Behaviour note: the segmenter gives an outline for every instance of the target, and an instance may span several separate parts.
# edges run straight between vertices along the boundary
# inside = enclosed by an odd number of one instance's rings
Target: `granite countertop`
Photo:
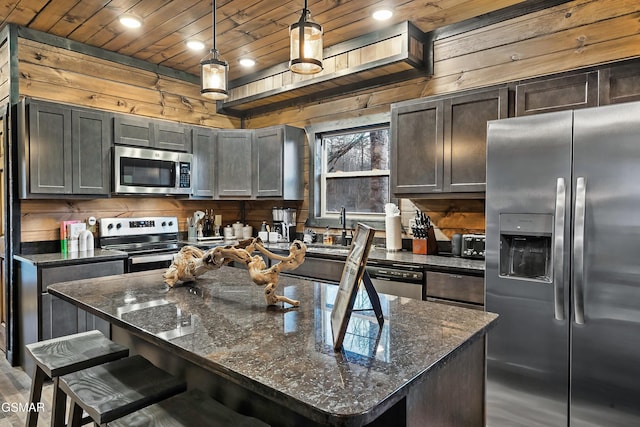
[[[128,253],[120,251],[102,249],[98,248],[93,250],[87,251],[62,253],[62,252],[38,254],[20,254],[14,255],[14,259],[18,261],[25,262],[41,267],[60,266],[66,265],[83,264],[89,262],[97,262],[126,259]]]
[[[485,261],[482,260],[440,255],[418,255],[408,251],[402,251],[390,252],[374,245],[371,250],[369,256],[369,261],[387,264],[408,264],[425,266],[428,268],[459,271],[467,271],[473,273],[483,273],[485,269]],[[307,256],[325,258],[345,260],[349,250],[349,247],[338,245],[327,246],[316,244],[307,245]],[[181,241],[181,244],[197,246],[203,248],[207,248],[224,245],[232,245],[237,244],[237,241],[200,241],[194,239]],[[288,251],[290,243],[286,242],[280,243],[265,243],[264,246],[271,251]]]
[[[369,256],[369,261],[386,264],[403,264],[420,265],[429,268],[434,268],[438,269],[475,272],[480,273],[485,271],[485,260],[470,259],[458,257],[437,255],[422,255],[414,254],[409,251],[399,251],[391,252],[374,245],[370,251]],[[348,253],[349,247],[335,245],[330,247],[322,245],[307,245],[307,256],[340,259],[345,260]],[[269,243],[264,246],[272,250],[288,250],[290,243]]]
[[[407,394],[409,388],[464,345],[481,338],[498,316],[480,311],[380,294],[385,320],[381,331],[371,311],[353,313],[342,352],[333,352],[330,317],[337,286],[289,277],[281,277],[278,293],[300,301],[299,308],[265,305],[263,288],[252,283],[245,269],[224,267],[206,273],[195,284],[169,288],[163,283],[161,270],[49,285],[49,292],[78,306],[213,372],[227,377],[253,392],[269,398],[277,397],[279,403],[320,423],[333,424],[348,419],[358,424],[366,424]],[[363,294],[356,298],[356,308],[368,308],[368,298]]]

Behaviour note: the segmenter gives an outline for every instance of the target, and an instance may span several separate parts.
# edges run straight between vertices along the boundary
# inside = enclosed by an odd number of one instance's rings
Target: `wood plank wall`
[[[61,220],[79,220],[84,221],[91,216],[98,218],[116,217],[157,216],[178,216],[180,231],[186,232],[187,228],[186,221],[197,210],[213,209],[214,213],[222,216],[224,226],[243,219],[244,211],[244,222],[254,227],[254,231],[258,229],[263,221],[272,222],[272,206],[283,206],[299,209],[299,203],[295,202],[269,201],[247,201],[243,202],[190,200],[167,198],[116,197],[105,199],[81,200],[22,200],[22,225],[21,242],[53,241],[59,239],[59,225]]]
[[[10,88],[10,83],[9,76],[10,78],[9,65],[9,44],[7,39],[0,39],[0,105],[4,105],[9,102]]]
[[[640,14],[637,1],[605,0],[577,0],[559,6],[458,35],[437,39],[434,44],[434,75],[364,91],[311,104],[289,108],[248,118],[245,123],[247,127],[260,127],[283,123],[299,127],[380,113],[388,112],[392,103],[433,95],[451,93],[462,90],[485,87],[617,61],[640,57]],[[484,200],[412,200],[413,204],[427,212],[448,238],[455,233],[484,231]],[[301,221],[308,215],[308,203],[302,208]],[[403,225],[408,218],[413,214],[403,212]]]
[[[20,79],[19,86],[20,95],[117,112],[126,113],[218,128],[240,128],[240,119],[217,114],[215,103],[207,100],[200,95],[198,85],[80,53],[48,45],[23,38],[18,39],[18,55]]]

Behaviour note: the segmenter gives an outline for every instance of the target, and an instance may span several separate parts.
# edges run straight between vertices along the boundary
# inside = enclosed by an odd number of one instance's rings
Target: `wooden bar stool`
[[[108,423],[110,427],[144,427],[148,426],[179,427],[205,426],[212,427],[225,427],[229,426],[240,427],[269,427],[269,425],[255,418],[242,415],[225,406],[219,402],[211,398],[201,391],[194,389],[150,406],[126,416],[112,423]]]
[[[185,382],[156,367],[141,356],[136,355],[82,370],[60,377],[59,388],[71,399],[72,403],[68,426],[75,427],[81,424],[82,413],[83,409],[96,424],[103,425],[150,405],[182,392],[187,388]]]
[[[43,384],[46,379],[52,379],[54,383],[53,405],[52,412],[52,424],[64,424],[64,418],[66,406],[66,396],[58,391],[58,382],[60,376],[128,356],[129,349],[106,338],[101,332],[94,330],[25,345],[27,352],[34,358],[35,364],[30,393],[30,406],[36,408],[41,399],[41,395]],[[37,426],[38,411],[28,411],[26,427],[33,427]]]

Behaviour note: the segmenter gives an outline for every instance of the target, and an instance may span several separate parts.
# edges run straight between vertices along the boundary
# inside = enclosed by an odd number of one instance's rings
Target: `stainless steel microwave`
[[[187,153],[166,151],[125,146],[114,146],[114,158],[113,176],[114,192],[122,194],[146,194],[187,195],[191,193],[191,175],[193,160],[192,154]]]

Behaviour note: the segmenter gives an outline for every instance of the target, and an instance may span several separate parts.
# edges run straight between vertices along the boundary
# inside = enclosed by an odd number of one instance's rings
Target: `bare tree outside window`
[[[384,210],[384,205],[389,202],[389,127],[377,127],[351,131],[347,133],[335,133],[322,136],[323,158],[323,182],[324,186],[323,213],[338,213],[343,205],[350,214],[382,214]]]

